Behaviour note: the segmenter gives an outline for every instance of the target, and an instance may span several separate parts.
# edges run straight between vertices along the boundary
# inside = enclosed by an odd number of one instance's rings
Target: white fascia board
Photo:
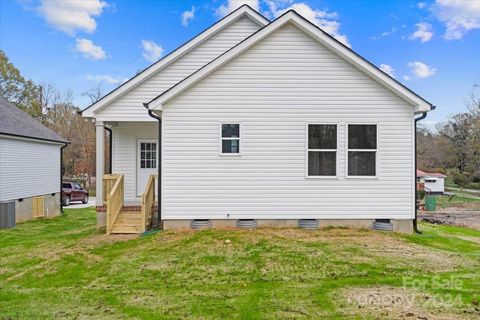
[[[244,16],[246,16],[261,26],[266,25],[271,22],[247,5],[244,5],[239,8],[228,15],[200,34],[155,63],[150,66],[120,86],[115,89],[93,104],[82,111],[81,112],[83,117],[95,117],[95,112],[104,107],[136,86],[147,79],[154,74],[168,65],[172,63],[214,35],[222,30],[233,22]]]
[[[312,37],[374,79],[399,96],[413,106],[415,112],[423,112],[430,111],[432,106],[426,101],[404,86],[394,79],[348,48],[292,10],[291,10],[255,33],[199,70],[148,103],[150,109],[161,109],[164,104],[212,72],[269,35],[287,23],[293,23]]]

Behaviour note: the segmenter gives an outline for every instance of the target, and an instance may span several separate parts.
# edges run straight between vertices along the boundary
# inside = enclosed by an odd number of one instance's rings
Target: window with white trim
[[[377,125],[373,124],[348,124],[348,176],[376,176],[377,138]]]
[[[307,176],[336,176],[337,160],[336,162],[337,154],[337,124],[308,124],[307,132],[308,142]]]
[[[240,153],[240,124],[236,123],[237,124],[221,124],[221,154],[230,154],[232,155]]]

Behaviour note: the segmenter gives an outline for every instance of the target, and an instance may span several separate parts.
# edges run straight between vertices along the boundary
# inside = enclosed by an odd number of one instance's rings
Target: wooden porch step
[[[116,225],[112,228],[111,233],[118,234],[136,234],[141,233],[141,227],[139,226],[122,226]]]
[[[142,233],[141,222],[141,211],[121,211],[118,216],[112,228],[111,233]]]

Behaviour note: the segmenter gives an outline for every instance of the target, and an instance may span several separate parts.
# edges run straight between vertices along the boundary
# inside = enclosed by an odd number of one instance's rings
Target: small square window
[[[221,154],[229,154],[233,155],[236,154],[240,154],[240,124],[221,124]]]

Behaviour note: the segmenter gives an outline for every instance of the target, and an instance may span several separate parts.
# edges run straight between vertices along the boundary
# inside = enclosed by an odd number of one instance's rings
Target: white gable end
[[[337,54],[337,55],[380,83],[386,88],[409,103],[414,108],[415,112],[427,112],[432,109],[432,105],[428,102],[400,83],[342,44],[301,16],[294,11],[289,11],[253,35],[196,72],[186,79],[180,82],[148,103],[149,109],[158,110],[162,110],[163,105],[205,77],[250,48],[261,41],[286,24],[292,23],[314,39]]]
[[[150,118],[142,104],[151,100],[208,63],[258,30],[262,26],[245,15],[238,19],[175,61],[157,72],[102,108],[96,111],[94,115],[98,121],[154,121],[154,119]]]

